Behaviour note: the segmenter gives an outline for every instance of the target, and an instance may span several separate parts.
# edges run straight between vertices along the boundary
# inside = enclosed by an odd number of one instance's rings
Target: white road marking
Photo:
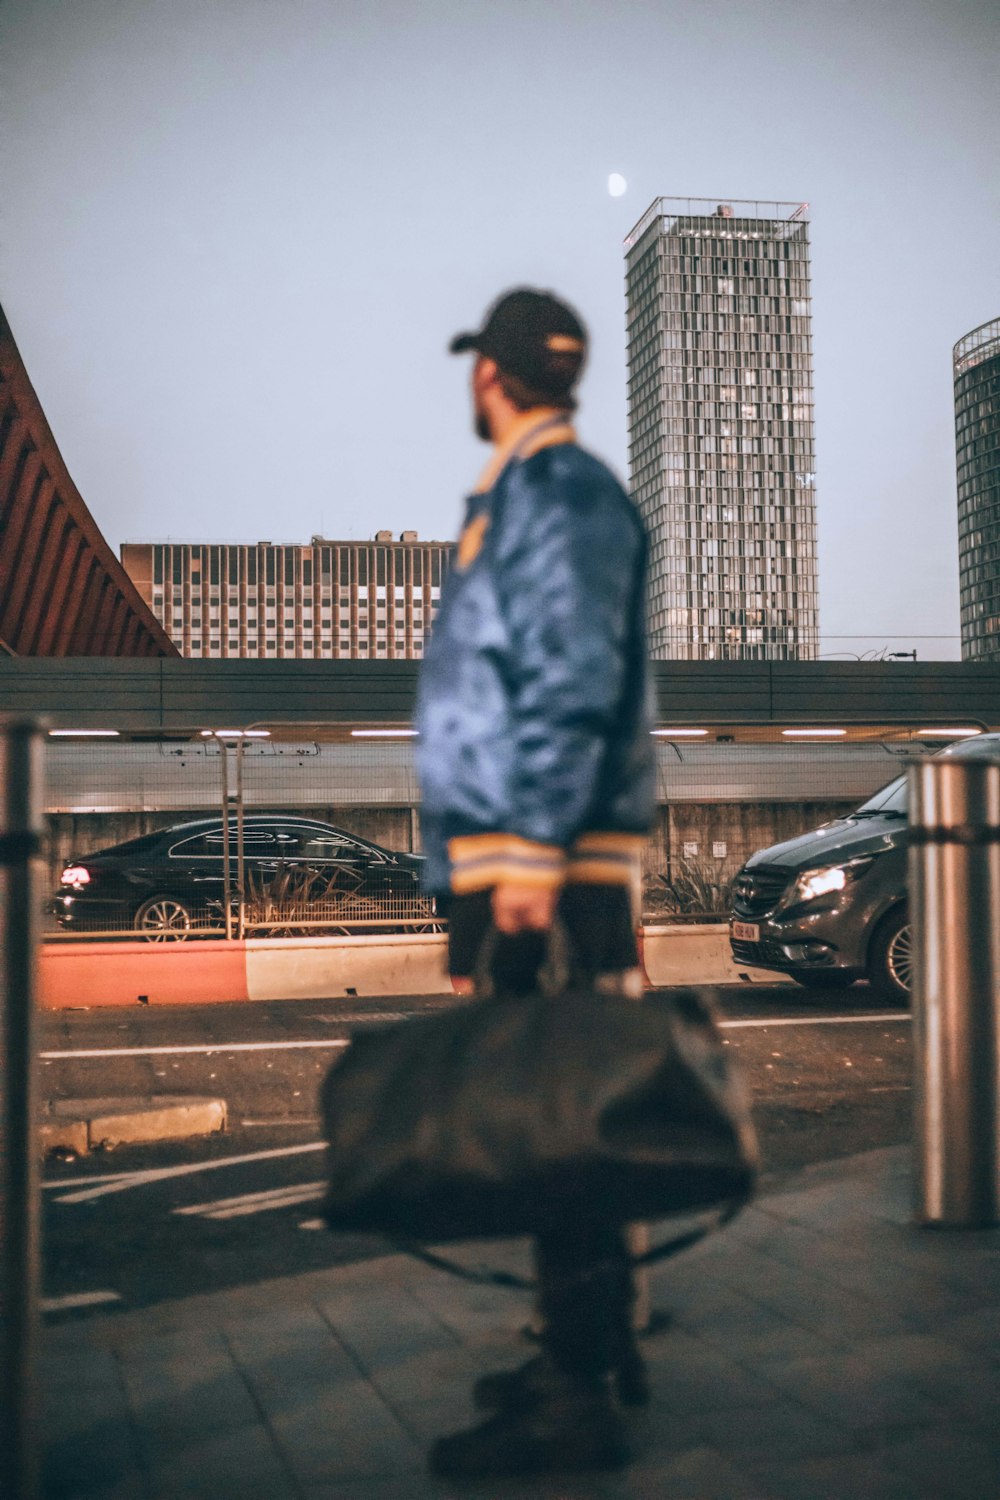
[[[292,1116],[281,1118],[243,1118],[240,1122],[241,1127],[248,1128],[263,1128],[274,1129],[282,1127],[302,1128],[307,1126],[316,1127],[320,1122],[316,1116]]]
[[[764,1019],[734,1019],[722,1020],[719,1024],[722,1029],[750,1029],[754,1028],[827,1025],[842,1024],[869,1024],[910,1023],[912,1018],[908,1012],[898,1013],[804,1017],[787,1017]]]
[[[265,1211],[314,1202],[321,1200],[325,1183],[321,1180],[305,1184],[293,1185],[173,1209],[175,1215],[202,1217],[217,1220],[246,1216]]]
[[[77,1309],[122,1301],[120,1294],[113,1291],[107,1290],[80,1293],[51,1298],[41,1298],[39,1304],[41,1311],[45,1313]]]
[[[260,1052],[305,1049],[341,1049],[350,1046],[350,1038],[343,1039],[252,1042],[205,1045],[175,1045],[148,1047],[66,1050],[41,1052],[42,1060],[75,1060],[135,1056],[202,1055],[206,1056],[239,1052]],[[764,1018],[727,1019],[720,1022],[721,1027],[729,1029],[760,1029],[772,1026],[816,1026],[820,1025],[909,1023],[912,1017],[905,1012]]]
[[[326,1148],[326,1142],[320,1141],[283,1148],[277,1148],[265,1151],[164,1168],[142,1170],[105,1179],[93,1187],[94,1179],[78,1179],[74,1181],[88,1184],[82,1191],[66,1193],[55,1200],[61,1203],[79,1203],[92,1201],[108,1195],[168,1179],[226,1167],[322,1150]],[[43,1185],[59,1189],[72,1185],[66,1182],[51,1182]]]
[[[71,1060],[134,1056],[160,1056],[185,1054],[214,1055],[238,1052],[273,1051],[303,1049],[328,1049],[347,1048],[350,1044],[350,1039],[329,1039],[274,1042],[258,1042],[204,1045],[175,1045],[128,1048],[80,1049],[40,1052],[41,1060]]]
[[[324,1230],[328,1227],[325,1220],[321,1218],[316,1218],[300,1221],[299,1230],[314,1231]]]

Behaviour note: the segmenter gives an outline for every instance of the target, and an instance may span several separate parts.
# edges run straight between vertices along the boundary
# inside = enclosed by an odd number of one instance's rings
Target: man
[[[472,496],[421,676],[418,715],[426,885],[448,911],[450,971],[502,999],[533,990],[556,917],[568,938],[577,975],[609,991],[628,991],[638,976],[632,896],[652,807],[653,765],[648,721],[644,606],[646,541],[635,507],[609,469],[578,446],[570,418],[587,350],[587,332],[571,308],[548,293],[518,288],[496,301],[481,331],[457,336],[450,350],[475,353],[471,384],[475,430],[495,451]],[[543,1354],[519,1370],[484,1378],[474,1390],[478,1406],[496,1410],[481,1425],[437,1442],[430,1463],[437,1473],[466,1477],[616,1466],[628,1457],[616,1397],[642,1399],[642,1368],[630,1331],[631,1281],[622,1227],[602,1220],[599,1204],[579,1204],[570,1221],[537,1242]]]

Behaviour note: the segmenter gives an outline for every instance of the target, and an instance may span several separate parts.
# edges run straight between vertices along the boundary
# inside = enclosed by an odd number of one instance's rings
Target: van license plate
[[[737,921],[733,921],[731,925],[731,935],[735,940],[757,943],[760,939],[760,925]]]

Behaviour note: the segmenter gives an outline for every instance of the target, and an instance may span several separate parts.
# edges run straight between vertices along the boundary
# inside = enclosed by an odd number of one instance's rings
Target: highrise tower
[[[953,361],[956,417],[961,628],[963,660],[1000,660],[1000,317],[972,331],[955,345]]]
[[[628,323],[630,467],[632,489],[651,536],[650,631],[654,658],[803,659],[817,655],[818,623],[812,374],[807,205],[661,198],[654,201],[625,241]]]

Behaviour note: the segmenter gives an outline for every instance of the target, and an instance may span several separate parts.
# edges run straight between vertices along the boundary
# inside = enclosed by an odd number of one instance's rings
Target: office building
[[[962,655],[965,660],[1000,660],[1000,317],[972,331],[954,346],[953,359],[956,423],[960,596]]]
[[[818,621],[808,205],[661,198],[654,201],[626,241],[631,486],[650,533],[650,632],[653,658],[775,660],[812,658],[818,653]]]
[[[248,545],[226,544],[148,543],[122,545],[122,563],[145,600],[183,655],[196,657],[353,658],[415,659],[421,656],[439,600],[452,544],[420,541],[415,531],[404,531],[397,541],[389,531],[379,531],[372,541],[336,541],[316,536],[306,545],[260,542]]]

